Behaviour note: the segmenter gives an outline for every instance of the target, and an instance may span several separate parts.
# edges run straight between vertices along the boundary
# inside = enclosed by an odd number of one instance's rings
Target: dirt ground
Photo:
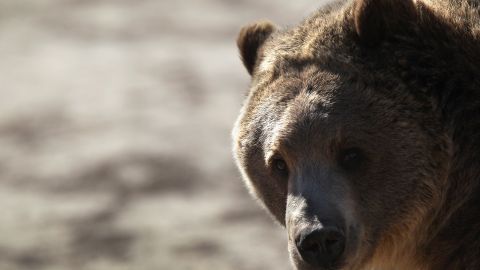
[[[225,0],[0,0],[0,198],[0,269],[97,270],[148,269],[211,270],[290,269],[284,233],[247,194],[232,160],[230,131],[242,102],[249,79],[238,58],[234,40],[240,27],[256,19],[268,18],[282,25],[294,24],[318,7],[322,1]]]

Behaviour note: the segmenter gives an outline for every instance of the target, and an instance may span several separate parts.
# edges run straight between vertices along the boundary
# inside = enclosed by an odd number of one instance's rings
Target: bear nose
[[[300,254],[303,260],[312,266],[317,267],[328,268],[333,266],[337,263],[345,249],[345,237],[338,229],[334,228],[320,228],[322,229],[308,230],[300,233],[300,234],[297,238],[295,243]]]

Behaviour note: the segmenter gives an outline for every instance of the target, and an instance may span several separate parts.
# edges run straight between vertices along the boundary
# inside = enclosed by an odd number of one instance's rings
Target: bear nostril
[[[329,267],[336,264],[343,253],[345,248],[345,238],[339,230],[331,228],[324,228],[302,233],[301,234],[296,242],[297,248],[303,260],[312,266]]]
[[[302,243],[301,249],[306,252],[316,252],[322,249],[322,246],[318,242],[309,240],[311,241],[305,241],[305,243]]]

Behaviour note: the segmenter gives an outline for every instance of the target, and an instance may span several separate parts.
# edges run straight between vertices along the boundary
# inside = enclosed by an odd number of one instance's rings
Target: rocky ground
[[[290,269],[286,247],[285,233],[258,206],[246,192],[231,158],[230,131],[247,88],[249,79],[239,60],[234,41],[240,26],[257,19],[268,18],[282,25],[294,24],[318,7],[322,1],[226,0],[0,0],[0,171],[0,270],[40,269],[63,270],[177,269],[181,270],[234,269]]]

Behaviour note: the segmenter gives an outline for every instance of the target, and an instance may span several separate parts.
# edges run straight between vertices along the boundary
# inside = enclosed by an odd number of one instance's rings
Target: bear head
[[[252,78],[249,92],[233,131],[235,157],[248,189],[287,230],[290,255],[297,269],[359,269],[397,264],[398,269],[418,269],[423,262],[414,254],[422,241],[421,237],[442,201],[447,180],[451,148],[446,112],[450,105],[447,95],[471,74],[466,53],[458,53],[458,31],[425,3],[411,0],[357,0],[339,2],[325,7],[293,29],[280,30],[269,22],[259,22],[244,27],[240,32],[237,43],[244,65]]]

